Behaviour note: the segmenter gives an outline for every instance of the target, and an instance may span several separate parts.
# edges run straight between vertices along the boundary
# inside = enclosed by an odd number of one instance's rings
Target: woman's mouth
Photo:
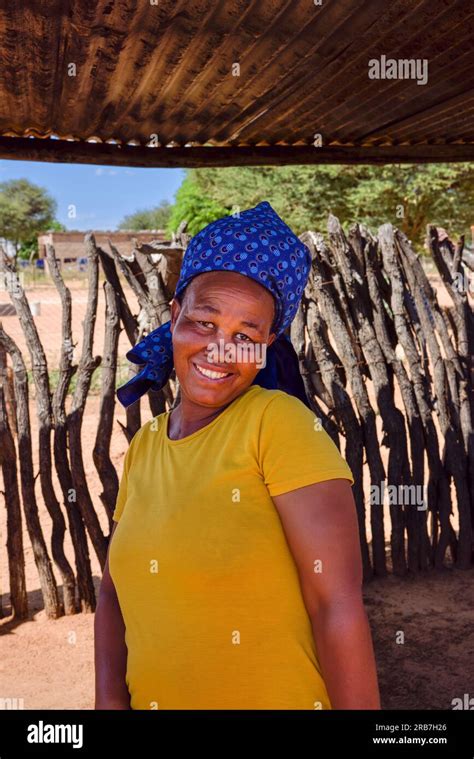
[[[216,370],[212,370],[196,363],[192,362],[193,366],[200,377],[213,382],[221,382],[227,380],[233,376],[233,372],[224,372]]]

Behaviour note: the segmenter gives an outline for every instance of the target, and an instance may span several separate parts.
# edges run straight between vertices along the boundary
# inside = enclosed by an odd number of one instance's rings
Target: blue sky
[[[7,160],[0,160],[0,182],[16,179],[24,178],[47,189],[50,194],[57,202],[57,218],[67,229],[90,230],[114,230],[125,215],[158,205],[162,199],[173,202],[175,194],[185,176],[184,169],[165,169],[54,163]],[[69,208],[75,206],[76,218],[68,218]]]

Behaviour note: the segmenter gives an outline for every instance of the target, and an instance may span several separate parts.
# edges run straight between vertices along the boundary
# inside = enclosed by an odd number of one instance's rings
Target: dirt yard
[[[373,581],[365,586],[364,595],[374,640],[384,709],[450,709],[454,698],[474,697],[474,570],[463,572],[452,568],[415,577],[400,579],[393,576]],[[92,709],[94,704],[93,639],[93,615],[82,614],[50,621],[45,617],[32,550],[25,526],[24,531],[27,583],[31,613],[28,621],[17,624],[10,616],[6,546],[5,509],[0,501],[0,591],[4,617],[0,621],[0,699],[17,698],[25,709]],[[61,326],[59,300],[55,290],[42,288],[28,293],[29,300],[41,302],[41,312],[35,319],[51,368],[57,365],[61,336]],[[100,486],[91,455],[95,438],[99,395],[90,394],[84,415],[83,446],[87,476],[104,532],[108,532],[107,519],[99,498]],[[86,290],[80,282],[73,290],[73,333],[77,346],[74,359],[79,359],[82,326],[86,305]],[[112,440],[111,458],[120,476],[127,443],[117,421]],[[24,351],[23,334],[15,316],[6,316],[1,318],[5,329]],[[102,353],[104,296],[101,288],[94,346],[94,353]],[[50,546],[51,521],[44,505],[37,480],[36,489],[41,521]],[[90,553],[97,590],[100,582],[100,567],[91,545]],[[29,401],[33,430],[37,430],[34,397]],[[120,353],[123,357],[129,345],[123,332],[120,339]],[[74,559],[68,535],[65,549],[72,566]],[[117,404],[117,420],[126,421],[123,409]],[[38,468],[37,446],[34,452],[35,473]],[[440,301],[450,302],[441,288]],[[6,293],[0,293],[0,302],[7,300]],[[389,522],[387,518],[386,535],[389,539]],[[385,462],[387,450],[381,448]],[[59,584],[59,574],[54,566],[56,578]],[[4,487],[0,477],[0,491]]]
[[[473,623],[474,593],[474,571],[446,570],[411,580],[391,577],[369,583],[364,594],[376,652],[383,709],[451,709],[453,698],[463,699],[465,692],[474,697],[474,627]],[[33,583],[29,596],[32,611],[30,621],[17,625],[5,619],[2,626],[0,677],[0,697],[22,699],[24,709],[94,709],[93,632],[93,615],[83,614],[51,621],[45,618],[37,583]],[[401,630],[404,634],[404,643],[398,642]],[[95,579],[98,588],[99,576],[96,572]]]

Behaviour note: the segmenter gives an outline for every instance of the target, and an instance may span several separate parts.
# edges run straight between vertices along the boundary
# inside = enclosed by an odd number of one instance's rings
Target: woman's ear
[[[181,306],[179,302],[176,298],[173,298],[171,302],[171,318],[170,329],[172,333],[175,324],[177,320],[179,314],[181,310]]]

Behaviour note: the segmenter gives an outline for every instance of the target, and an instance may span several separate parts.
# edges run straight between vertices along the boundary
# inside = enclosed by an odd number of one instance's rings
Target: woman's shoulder
[[[347,478],[354,482],[351,470],[334,441],[322,425],[322,420],[307,406],[299,399],[280,390],[263,390],[254,401],[262,404],[262,413],[259,419],[256,450],[256,455],[266,483],[272,496],[326,479]]]
[[[244,405],[244,409],[238,410],[236,407],[236,415],[248,430],[257,428],[259,436],[276,434],[297,435],[302,428],[313,429],[318,423],[314,412],[299,399],[279,389],[268,389],[257,386],[252,386],[253,390],[247,394],[247,399]]]
[[[136,448],[140,445],[144,444],[149,438],[150,435],[160,430],[165,423],[169,412],[162,412],[143,423],[139,429],[135,432],[130,440],[129,448]]]
[[[279,389],[267,389],[256,385],[251,387],[256,389],[249,398],[249,405],[259,409],[263,413],[267,415],[294,414],[294,413],[312,418],[314,414],[301,400]]]

